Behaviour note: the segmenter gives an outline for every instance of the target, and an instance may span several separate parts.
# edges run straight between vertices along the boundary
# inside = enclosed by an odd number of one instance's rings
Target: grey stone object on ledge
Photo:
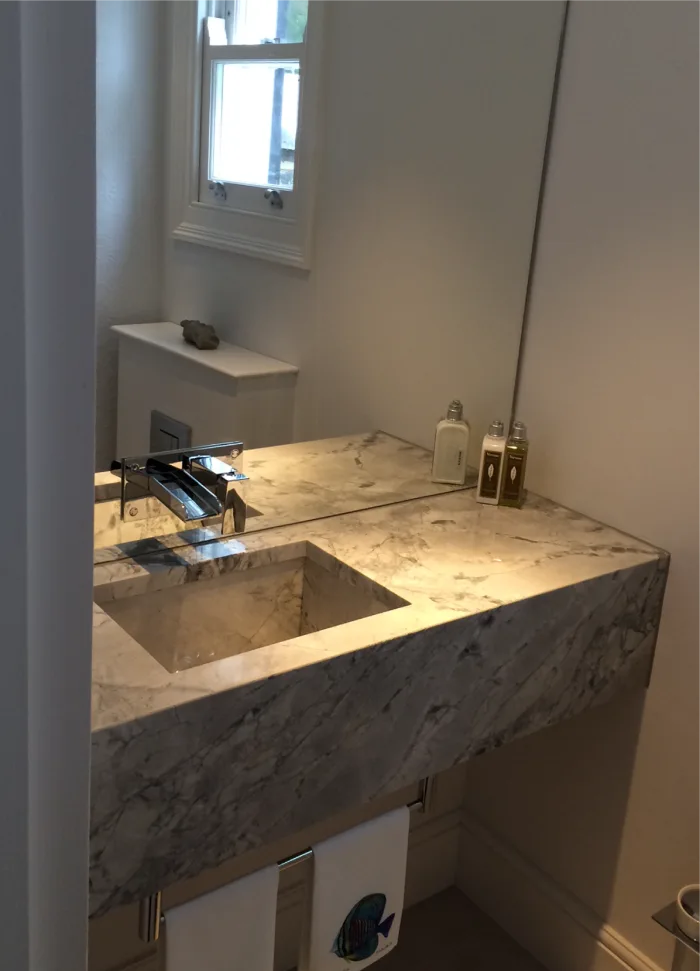
[[[202,322],[198,320],[193,320],[185,319],[180,322],[183,332],[183,337],[186,342],[191,344],[202,350],[213,350],[219,347],[220,340],[213,326]]]

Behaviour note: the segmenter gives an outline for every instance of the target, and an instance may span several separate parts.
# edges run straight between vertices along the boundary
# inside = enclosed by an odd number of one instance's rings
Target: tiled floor
[[[488,917],[455,888],[451,888],[406,911],[402,920],[400,938],[397,948],[376,966],[383,971],[545,971],[542,965],[527,953]]]

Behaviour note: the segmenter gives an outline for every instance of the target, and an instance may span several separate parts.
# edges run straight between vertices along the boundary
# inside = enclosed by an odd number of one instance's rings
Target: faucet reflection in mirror
[[[153,453],[122,458],[112,463],[112,471],[120,474],[120,513],[122,521],[144,515],[143,507],[136,504],[136,500],[152,494],[183,522],[221,519],[221,534],[245,532],[247,509],[242,490],[248,477],[229,463],[236,461],[240,464],[243,448],[243,442],[232,441],[186,449]]]

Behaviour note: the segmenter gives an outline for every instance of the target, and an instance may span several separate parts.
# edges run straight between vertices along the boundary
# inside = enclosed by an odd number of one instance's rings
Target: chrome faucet
[[[162,452],[123,458],[112,463],[112,471],[119,473],[121,481],[120,498],[121,519],[127,519],[127,503],[151,494],[184,522],[213,519],[220,516],[222,534],[229,532],[239,533],[245,531],[247,509],[240,487],[249,478],[222,458],[239,459],[243,452],[243,444],[239,442],[229,442],[170,452]],[[232,529],[226,529],[227,518],[232,519]]]
[[[228,510],[232,512],[234,527],[233,531],[237,533],[245,531],[246,519],[246,505],[239,492],[241,482],[247,481],[247,477],[225,462],[211,454],[198,450],[198,455],[183,455],[182,468],[191,474],[203,486],[213,493],[220,505],[222,512],[222,532],[224,532],[224,518]],[[239,449],[242,453],[242,444]]]

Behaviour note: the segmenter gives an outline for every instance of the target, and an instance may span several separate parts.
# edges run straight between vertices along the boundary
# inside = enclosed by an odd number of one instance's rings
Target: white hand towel
[[[386,955],[397,943],[403,909],[410,810],[403,807],[314,846],[314,872],[310,923],[300,964],[301,971],[341,971],[367,967]]]
[[[272,971],[273,967],[277,897],[279,873],[275,864],[180,906],[168,910],[166,916],[166,971]]]

